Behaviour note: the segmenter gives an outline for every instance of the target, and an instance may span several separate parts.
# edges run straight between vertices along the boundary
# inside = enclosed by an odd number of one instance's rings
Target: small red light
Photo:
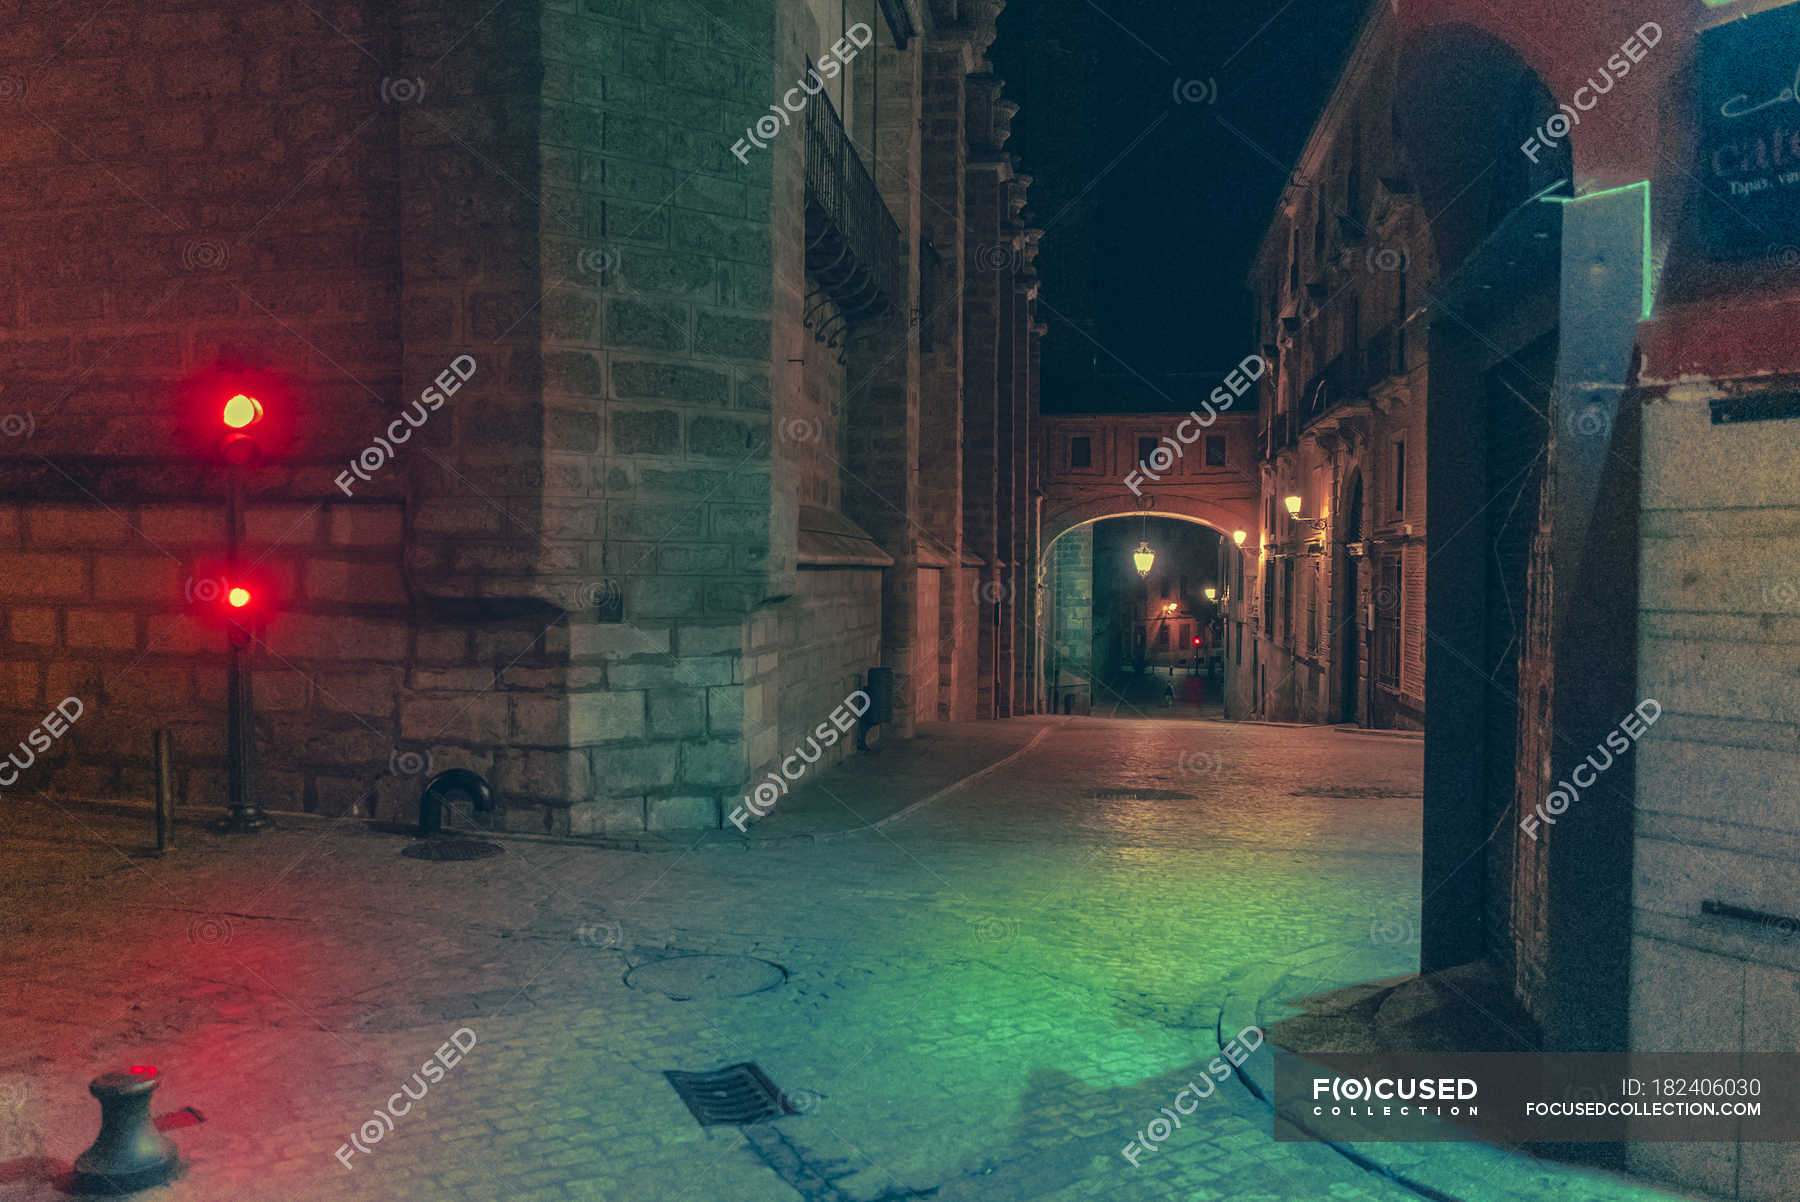
[[[142,1065],[132,1065],[127,1068],[128,1073],[139,1076],[155,1074],[157,1070],[154,1066]]]
[[[234,608],[243,608],[249,604],[251,597],[250,591],[242,587],[232,587],[227,594],[227,600],[229,605]]]
[[[1194,637],[1192,641],[1194,645],[1199,646],[1201,641],[1199,637]]]
[[[260,402],[245,394],[239,393],[230,398],[225,404],[223,412],[223,420],[226,425],[235,429],[242,429],[261,419],[263,412]]]

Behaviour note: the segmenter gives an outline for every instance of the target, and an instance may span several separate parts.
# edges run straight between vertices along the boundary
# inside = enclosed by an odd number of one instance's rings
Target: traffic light
[[[240,392],[231,396],[224,404],[221,419],[227,430],[221,443],[221,450],[226,462],[235,466],[244,466],[253,463],[260,457],[261,449],[256,436],[256,428],[263,420],[264,410],[260,401],[245,393]]]
[[[289,461],[301,450],[301,420],[308,411],[288,372],[233,362],[203,369],[186,380],[171,399],[178,451],[182,456],[210,466],[249,469]]]

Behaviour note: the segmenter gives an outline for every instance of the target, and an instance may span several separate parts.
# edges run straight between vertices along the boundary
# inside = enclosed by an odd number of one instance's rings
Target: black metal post
[[[170,732],[165,728],[155,731],[153,739],[155,782],[155,810],[156,850],[160,854],[173,847],[173,822],[172,757]]]
[[[255,833],[270,825],[256,800],[254,776],[254,714],[251,675],[251,631],[234,623],[229,633],[227,741],[228,761],[228,814],[223,827],[229,833]],[[239,585],[239,531],[242,506],[242,480],[237,466],[228,467],[228,559],[230,575],[226,589]]]

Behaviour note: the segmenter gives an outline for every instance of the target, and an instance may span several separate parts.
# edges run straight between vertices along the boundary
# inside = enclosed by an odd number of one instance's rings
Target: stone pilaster
[[[965,80],[972,60],[965,40],[928,45],[923,54],[921,180],[921,230],[935,254],[922,256],[919,322],[921,385],[919,519],[931,549],[946,562],[939,574],[939,691],[935,713],[940,720],[973,718],[972,698],[965,703],[963,663],[974,644],[978,604],[973,589],[964,585],[963,480],[963,407],[965,243],[964,233],[966,145]]]
[[[998,149],[1004,135],[1000,112],[1001,83],[990,74],[969,76],[966,93],[969,157],[966,171],[964,329],[964,529],[966,546],[984,562],[973,589],[979,610],[977,623],[975,717],[1000,716],[1008,678],[1000,675],[1002,627],[1000,616],[1005,587],[999,566],[1007,549],[1000,541],[1000,420],[1003,398],[1009,407],[1010,360],[1002,356],[1009,327],[1011,234],[1007,227],[1007,181],[1011,175],[1011,161]]]
[[[852,340],[847,362],[846,393],[851,398],[847,423],[847,479],[843,491],[845,513],[871,534],[896,561],[882,576],[881,660],[895,671],[893,732],[910,738],[915,726],[915,657],[919,635],[919,548],[920,358],[918,334],[911,317],[917,302],[917,251],[920,223],[921,138],[918,117],[921,92],[920,55],[883,48],[878,65],[881,143],[875,169],[875,182],[900,228],[907,290],[885,314],[863,321]]]

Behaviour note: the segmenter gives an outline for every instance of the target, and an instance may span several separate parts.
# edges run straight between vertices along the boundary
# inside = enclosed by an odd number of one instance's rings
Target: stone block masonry
[[[271,613],[254,655],[259,786],[267,807],[411,818],[429,772],[468,767],[493,783],[506,828],[574,833],[719,826],[722,807],[880,664],[897,669],[900,735],[915,721],[996,712],[999,617],[989,613],[981,667],[974,633],[985,569],[1031,557],[1016,516],[999,544],[995,474],[1027,477],[996,416],[1031,394],[1007,378],[1030,360],[1018,344],[999,349],[1001,299],[1017,339],[1011,279],[993,280],[980,323],[963,311],[967,76],[985,72],[995,2],[899,46],[885,23],[833,97],[896,224],[903,279],[888,308],[826,347],[805,252],[820,198],[808,190],[803,121],[740,163],[730,144],[831,40],[800,0],[680,8],[648,0],[526,0],[497,17],[475,0],[396,9],[356,0],[321,14],[195,0],[176,21],[146,0],[126,0],[74,31],[33,12],[14,14],[0,58],[0,94],[24,116],[0,152],[0,719],[26,732],[64,695],[83,698],[87,714],[20,787],[147,796],[151,731],[174,729],[183,804],[209,806],[223,794],[224,631],[199,619],[225,572],[225,473],[216,453],[224,381],[264,381],[263,458],[245,470],[242,547]],[[800,503],[849,518],[882,552],[856,566],[798,562]],[[345,489],[345,470],[454,364],[462,385]],[[980,457],[964,460],[968,364],[987,372]],[[990,179],[1007,174],[985,74],[980,149]],[[988,186],[981,244],[1017,233],[1000,190]]]

